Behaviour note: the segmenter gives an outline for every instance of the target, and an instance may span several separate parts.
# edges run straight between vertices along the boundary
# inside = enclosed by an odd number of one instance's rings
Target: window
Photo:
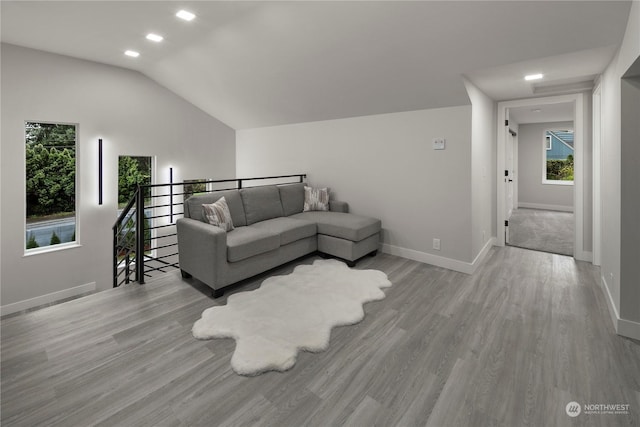
[[[152,183],[151,177],[152,175],[152,157],[144,156],[119,156],[118,169],[118,204],[120,209],[124,208],[134,195],[138,184],[143,185],[148,185]],[[145,194],[145,200],[148,202],[151,196],[150,189],[147,189],[147,194]]]
[[[76,124],[33,122],[25,122],[26,208],[25,247],[27,252],[50,246],[76,243]]]
[[[543,184],[573,185],[574,176],[574,135],[573,130],[545,130],[543,146],[543,174],[542,179]]]
[[[183,186],[184,190],[184,199],[185,201],[194,194],[198,194],[206,192],[207,188],[206,179],[186,179]]]
[[[152,184],[152,168],[153,158],[149,156],[119,156],[118,163],[118,216],[134,196],[138,185],[148,185]],[[151,188],[146,187],[144,197],[144,226],[145,254],[150,254],[152,249],[152,233],[153,211],[148,206],[152,204],[152,200]],[[124,229],[129,233],[135,233],[135,211],[131,210]],[[134,241],[133,237],[124,236],[126,241]]]

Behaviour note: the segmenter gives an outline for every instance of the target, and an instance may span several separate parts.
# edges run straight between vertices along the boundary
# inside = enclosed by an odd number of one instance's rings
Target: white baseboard
[[[614,301],[610,291],[609,286],[604,276],[601,276],[601,287],[604,289],[605,297],[611,318],[614,328],[617,333],[618,327],[618,323],[619,315]]]
[[[32,308],[48,304],[68,298],[96,291],[96,282],[92,282],[83,285],[55,292],[10,304],[4,305],[0,307],[0,316],[2,316],[18,312]]]
[[[477,268],[482,262],[497,239],[493,236],[486,244],[471,263],[457,260],[410,249],[400,247],[388,244],[382,244],[382,252],[385,253],[425,263],[452,270],[468,274],[473,274]]]
[[[614,328],[617,334],[626,337],[638,340],[640,340],[640,323],[620,318],[618,311],[616,307],[609,289],[609,286],[604,276],[601,276],[601,285],[605,293],[605,296]]]
[[[472,270],[470,274],[474,273],[478,267],[485,259],[489,252],[492,247],[496,245],[497,241],[497,237],[491,237],[477,255],[474,260],[471,264],[472,266]]]
[[[568,212],[573,212],[574,210],[573,206],[553,205],[545,204],[531,203],[523,202],[519,202],[518,205],[519,208],[524,208],[535,209],[548,210]]]
[[[593,261],[593,253],[589,251],[580,251],[575,255],[575,259],[581,261],[589,262],[592,263]]]
[[[619,319],[618,324],[618,332],[617,330],[618,335],[624,336],[630,338],[637,340],[640,340],[640,323],[624,319]]]

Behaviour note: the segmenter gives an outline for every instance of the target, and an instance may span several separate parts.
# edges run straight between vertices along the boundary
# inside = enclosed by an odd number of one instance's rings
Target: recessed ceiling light
[[[145,37],[149,40],[156,42],[161,42],[163,39],[163,37],[159,35],[152,33],[150,33]]]
[[[131,50],[127,50],[123,53],[126,55],[134,58],[139,56],[140,54],[139,52]]]
[[[176,16],[186,21],[190,21],[194,19],[196,15],[192,13],[185,10],[180,10],[180,11],[176,13]]]
[[[542,110],[538,108],[530,110],[535,113],[540,113]]]
[[[526,75],[525,78],[526,81],[537,80],[538,80],[543,78],[543,74],[532,74],[530,75]]]

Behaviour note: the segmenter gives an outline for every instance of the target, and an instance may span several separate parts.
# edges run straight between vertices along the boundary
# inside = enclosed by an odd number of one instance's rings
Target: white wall
[[[472,106],[457,107],[405,112],[237,131],[237,172],[239,176],[252,176],[297,173],[307,173],[310,185],[331,187],[337,199],[349,202],[352,212],[381,218],[383,226],[382,240],[386,251],[421,260],[464,270],[475,257],[471,238],[472,218],[471,198],[472,166],[471,158]],[[431,148],[434,137],[446,137],[446,151],[435,151]],[[441,238],[441,251],[432,248],[432,238]],[[487,231],[492,231],[484,216],[482,222]],[[481,207],[482,215],[487,216],[486,207]]]
[[[551,129],[573,129],[573,122],[557,122],[553,123],[520,124],[518,131],[518,157],[517,161],[518,179],[518,201],[520,206],[529,207],[542,207],[547,206],[556,209],[573,211],[574,198],[573,191],[574,187],[565,185],[542,184],[542,147],[545,131]]]
[[[157,181],[168,181],[168,165],[174,166],[174,179],[235,177],[235,131],[155,83],[137,72],[10,45],[2,44],[2,81],[1,234],[1,296],[4,313],[44,303],[57,296],[68,296],[77,286],[95,283],[98,290],[111,287],[112,226],[116,218],[117,200],[117,160],[119,155],[142,155],[157,156]],[[25,178],[24,120],[78,123],[78,183],[79,207],[78,214],[80,247],[24,257]],[[104,141],[104,204],[99,206],[97,200],[97,140],[100,136]]]
[[[472,197],[472,255],[477,256],[496,233],[495,227],[496,195],[496,141],[496,124],[497,106],[495,102],[465,78],[465,85],[472,104],[472,140],[471,155],[472,169],[471,173]]]
[[[632,5],[624,39],[619,51],[602,76],[602,178],[601,182],[602,210],[602,261],[601,270],[603,282],[609,295],[616,328],[619,333],[640,339],[640,303],[637,299],[639,282],[620,282],[621,270],[621,170],[623,166],[621,154],[621,78],[640,55],[640,2],[634,1]],[[621,300],[631,299],[621,308]],[[640,242],[635,242],[635,252],[640,246]]]

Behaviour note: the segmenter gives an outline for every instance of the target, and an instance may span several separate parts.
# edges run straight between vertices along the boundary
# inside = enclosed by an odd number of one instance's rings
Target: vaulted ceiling
[[[238,129],[469,104],[462,79],[464,75],[496,100],[532,97],[548,86],[546,94],[570,85],[593,80],[612,58],[623,36],[631,3],[626,1],[299,1],[288,2],[264,1],[205,1],[185,2],[163,1],[1,1],[2,42],[9,43],[137,70],[230,126]],[[191,22],[183,22],[174,16],[179,9],[188,9],[198,16]],[[545,73],[544,81],[533,84],[524,82],[523,75],[532,72]],[[166,39],[157,45],[144,38],[149,31],[163,35]],[[137,59],[122,55],[126,48],[141,52]]]

